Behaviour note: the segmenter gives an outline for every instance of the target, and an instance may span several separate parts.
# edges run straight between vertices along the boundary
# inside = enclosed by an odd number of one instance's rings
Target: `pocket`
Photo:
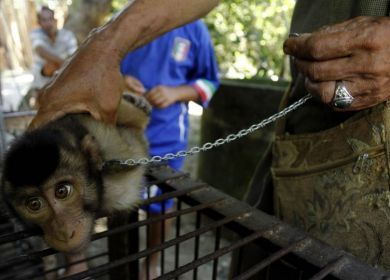
[[[375,147],[371,147],[364,151],[362,151],[358,154],[353,154],[349,156],[332,161],[317,164],[313,166],[308,166],[297,168],[272,168],[273,172],[273,176],[276,178],[284,178],[284,176],[287,180],[291,180],[289,178],[309,176],[317,176],[320,174],[328,172],[329,170],[342,168],[341,169],[347,168],[349,170],[347,172],[351,174],[358,175],[365,172],[372,163],[377,157],[384,156],[386,155],[385,150],[385,146],[386,145],[382,144]]]
[[[349,230],[356,217],[360,216],[360,212],[373,211],[374,205],[372,201],[373,194],[388,194],[388,175],[386,155],[383,144],[363,152],[362,154],[350,156],[331,163],[327,163],[305,168],[272,168],[272,172],[274,188],[274,202],[276,214],[282,219],[303,228],[309,232],[322,235],[329,230]]]
[[[273,163],[272,171],[274,190],[274,205],[276,215],[283,220],[302,228],[315,237],[352,253],[372,265],[380,265],[386,269],[390,269],[390,199],[388,162],[384,135],[383,116],[380,112],[375,112],[352,122],[343,124],[330,130],[308,135],[294,136],[284,136],[277,139],[274,148],[274,155],[276,159]]]

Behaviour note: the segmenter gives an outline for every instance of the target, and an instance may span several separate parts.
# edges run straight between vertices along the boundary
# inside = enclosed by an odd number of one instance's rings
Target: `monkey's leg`
[[[149,119],[149,116],[151,112],[151,106],[147,100],[143,96],[139,96],[127,93],[124,93],[118,111],[118,115],[117,126],[125,126],[129,128],[134,128],[143,130],[147,124]]]

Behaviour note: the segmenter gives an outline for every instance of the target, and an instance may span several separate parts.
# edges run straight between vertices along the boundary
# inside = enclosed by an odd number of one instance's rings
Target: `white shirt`
[[[63,59],[65,59],[75,52],[77,48],[77,40],[74,34],[70,31],[65,29],[61,29],[57,31],[57,33],[54,43],[48,36],[41,28],[38,28],[33,30],[30,34],[30,38],[32,45],[33,50],[37,47],[41,46],[49,50],[55,54]],[[46,61],[35,52],[33,51],[33,57],[32,72],[34,76],[34,80],[32,86],[38,88],[43,87],[49,80],[50,82],[51,77],[42,76],[41,71]]]

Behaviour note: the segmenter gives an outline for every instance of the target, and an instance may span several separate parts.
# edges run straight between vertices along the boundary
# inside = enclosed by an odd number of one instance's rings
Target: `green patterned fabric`
[[[304,229],[319,239],[346,250],[373,265],[379,265],[386,269],[390,269],[390,149],[390,103],[378,105],[374,108],[356,113],[336,113],[332,109],[316,100],[312,100],[287,117],[285,128],[288,134],[278,136],[274,144],[272,168],[275,211],[280,218]],[[373,16],[389,16],[389,0],[363,0],[359,1],[347,0],[298,0],[296,6],[290,31],[300,33],[313,31],[323,26],[341,22],[360,15]],[[307,94],[302,76],[293,71],[293,85],[289,95],[290,103]]]
[[[386,137],[390,132],[384,123],[384,118],[388,117],[390,112],[390,105],[378,106],[371,110],[362,112],[342,124],[331,129],[312,134],[279,136],[275,144],[272,170],[274,191],[274,206],[276,214],[279,218],[303,229],[315,237],[352,253],[368,263],[390,269],[390,201],[389,174]]]

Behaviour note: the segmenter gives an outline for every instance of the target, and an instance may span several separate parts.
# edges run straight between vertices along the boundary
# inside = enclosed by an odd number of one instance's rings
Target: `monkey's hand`
[[[128,93],[124,93],[118,111],[117,126],[124,126],[128,128],[134,128],[138,130],[143,132],[144,129],[149,120],[149,116],[151,112],[151,106],[148,102],[144,97],[133,94]]]
[[[147,99],[142,96],[135,95],[133,94],[125,93],[123,94],[123,98],[126,102],[130,102],[131,103],[138,108],[142,110],[145,114],[149,116],[151,113],[152,108],[151,104],[147,101]]]

